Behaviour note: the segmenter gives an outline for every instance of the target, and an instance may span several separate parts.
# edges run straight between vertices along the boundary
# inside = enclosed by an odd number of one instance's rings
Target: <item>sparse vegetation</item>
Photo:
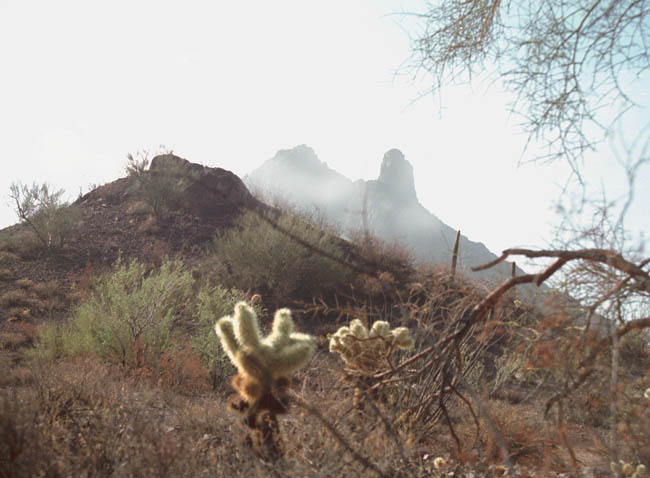
[[[261,294],[267,303],[280,306],[298,299],[306,300],[346,289],[352,277],[351,269],[329,257],[344,261],[344,254],[335,237],[313,227],[299,219],[286,215],[278,215],[277,226],[301,239],[307,246],[288,239],[285,234],[271,224],[275,219],[264,220],[254,213],[247,213],[240,218],[233,228],[227,230],[215,237],[212,256],[207,263],[211,275],[219,282],[228,286]]]
[[[193,348],[199,355],[208,368],[213,388],[216,389],[219,384],[228,384],[229,378],[235,370],[222,347],[216,347],[214,326],[216,318],[228,315],[234,308],[237,303],[246,299],[246,294],[236,289],[227,289],[218,285],[210,288],[206,287],[201,288],[196,296],[198,312],[197,328],[193,338]]]
[[[136,153],[136,157],[128,153],[126,170],[129,177],[133,179],[138,188],[138,192],[153,214],[157,221],[165,221],[170,214],[182,205],[184,192],[192,179],[190,172],[182,168],[176,163],[166,163],[164,168],[159,168],[152,171],[150,167],[151,162],[148,151]]]
[[[134,260],[126,264],[119,259],[112,272],[99,278],[91,296],[77,307],[70,321],[62,326],[52,325],[41,335],[39,348],[48,356],[90,354],[108,358],[125,366],[135,367],[151,357],[158,357],[170,347],[172,329],[180,314],[188,304],[193,284],[192,276],[179,261],[168,260],[157,270],[147,271],[144,265]]]
[[[607,440],[612,428],[611,364],[616,356],[619,363],[616,392],[617,458],[634,467],[649,460],[650,426],[647,373],[650,369],[647,331],[633,329],[620,335],[616,350],[604,345],[589,365],[594,370],[550,413],[544,414],[547,402],[567,389],[588,353],[605,341],[602,330],[581,327],[579,309],[546,304],[542,311],[505,293],[495,296],[462,276],[452,277],[447,269],[412,269],[403,250],[365,236],[363,244],[349,244],[303,220],[286,214],[260,216],[258,211],[243,215],[232,229],[222,229],[207,254],[195,248],[185,261],[165,258],[178,247],[171,239],[155,237],[138,251],[140,260],[120,260],[107,272],[95,263],[75,272],[75,301],[67,321],[57,321],[52,311],[64,311],[65,278],[47,274],[25,275],[25,261],[10,246],[0,258],[12,276],[0,285],[0,305],[7,320],[0,332],[0,367],[9,372],[0,377],[0,473],[11,476],[52,475],[211,476],[217,474],[256,476],[500,476],[555,477],[554,472],[577,473],[581,467],[608,470],[613,452]],[[297,324],[311,334],[309,353],[318,345],[309,366],[294,373],[282,365],[303,363],[302,356],[278,361],[279,344],[292,341],[292,320],[280,309],[272,326],[257,298],[254,312],[247,308],[248,326],[238,328],[237,315],[220,322],[226,350],[221,347],[213,326],[219,317],[231,314],[237,303],[251,300],[251,294],[261,294],[266,307],[291,305]],[[331,340],[345,360],[325,351]],[[133,213],[128,221],[152,220]],[[46,256],[46,261],[61,261],[62,256]],[[239,414],[226,413],[226,402]],[[32,360],[25,360],[25,350],[32,350]],[[95,208],[105,205],[89,196]],[[268,338],[259,331],[272,327]]]
[[[75,207],[62,200],[64,190],[53,191],[51,186],[46,183],[39,185],[35,183],[30,186],[18,182],[11,185],[10,198],[14,201],[16,214],[21,222],[27,224],[35,235],[42,246],[50,250],[57,247],[61,248],[79,228],[81,220],[80,211]]]

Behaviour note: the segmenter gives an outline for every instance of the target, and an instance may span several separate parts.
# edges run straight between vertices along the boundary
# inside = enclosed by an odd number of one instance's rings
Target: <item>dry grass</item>
[[[565,402],[566,424],[559,428],[555,415],[544,418],[544,404],[556,384],[552,379],[539,388],[535,379],[517,380],[517,367],[502,376],[497,373],[511,361],[545,368],[552,375],[566,370],[553,368],[564,355],[557,353],[548,360],[548,344],[551,339],[567,349],[575,338],[559,327],[556,317],[539,323],[538,330],[522,335],[531,325],[533,310],[505,301],[459,345],[457,363],[463,363],[463,380],[455,383],[459,394],[445,392],[443,403],[438,398],[444,366],[433,352],[396,374],[392,383],[368,382],[364,388],[343,369],[344,363],[327,351],[327,338],[319,336],[319,349],[309,367],[296,376],[291,389],[292,404],[289,413],[279,417],[283,456],[275,462],[264,461],[242,442],[246,433],[238,418],[227,410],[226,403],[231,392],[226,376],[214,389],[205,365],[192,347],[189,328],[164,352],[126,368],[90,355],[26,362],[23,352],[35,342],[36,330],[23,323],[0,335],[0,369],[9,371],[0,377],[0,476],[305,476],[474,477],[503,476],[506,455],[522,476],[552,477],[577,473],[567,443],[575,449],[579,469],[592,470],[595,464],[608,466],[606,429],[594,431],[600,440],[603,456],[585,453],[588,436],[570,419],[572,403]],[[452,279],[441,269],[413,281],[408,289],[390,274],[359,276],[355,292],[345,304],[315,312],[315,320],[335,313],[344,322],[355,316],[368,324],[381,318],[393,326],[408,326],[417,340],[415,353],[443,342],[481,299],[484,292],[459,277]],[[647,386],[647,362],[638,362],[627,375],[622,373],[620,449],[623,459],[637,463],[647,459],[650,402],[641,396]],[[57,283],[41,283],[30,286],[31,293],[42,300],[57,296]],[[625,345],[624,360],[647,358],[647,348],[639,341]],[[607,392],[595,387],[590,392],[607,404]],[[529,337],[540,337],[529,347],[519,347]],[[498,361],[507,347],[512,352],[505,361]],[[560,336],[545,336],[546,330],[557,330]],[[401,352],[394,363],[409,357]],[[434,457],[445,457],[444,467]]]
[[[32,305],[32,300],[28,293],[21,289],[12,289],[4,292],[0,297],[0,307],[7,308],[14,306],[21,307],[28,307]]]
[[[7,250],[0,250],[0,264],[12,264],[18,262],[20,259],[18,255],[14,253]]]

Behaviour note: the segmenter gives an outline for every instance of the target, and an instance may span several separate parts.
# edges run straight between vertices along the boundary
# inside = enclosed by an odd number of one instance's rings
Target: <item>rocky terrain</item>
[[[351,182],[323,164],[307,146],[282,151],[252,176],[275,181],[277,191],[293,191],[301,204],[312,206],[337,221],[348,237],[364,239],[364,229],[391,241],[406,241],[423,252],[418,261],[438,261],[445,267],[416,269],[390,248],[380,250],[347,241],[255,198],[241,179],[227,170],[202,166],[172,155],[157,156],[148,167],[94,189],[58,212],[75,211],[76,223],[61,245],[40,243],[26,222],[0,230],[0,419],[0,477],[47,476],[251,476],[576,477],[609,477],[609,359],[605,353],[582,388],[568,396],[559,419],[543,414],[546,401],[564,387],[584,349],[600,337],[582,334],[573,317],[560,307],[542,311],[507,294],[478,320],[475,313],[486,300],[486,286],[447,272],[455,232],[418,204],[411,166],[397,149],[385,154],[378,180]],[[231,378],[236,371],[218,345],[213,324],[242,299],[258,305],[262,330],[271,329],[270,317],[277,307],[291,307],[297,330],[314,335],[316,350],[312,361],[294,376],[286,392],[291,406],[279,419],[279,456],[269,460],[247,434],[256,424],[233,415]],[[628,468],[648,461],[650,402],[643,395],[650,359],[645,342],[633,340],[621,343],[620,394],[620,450]],[[415,349],[394,351],[387,343],[369,362],[372,373],[390,374],[386,380],[353,370],[328,348],[333,332],[353,330],[352,318],[367,328],[378,320],[393,329],[408,327]],[[461,267],[484,262],[494,257],[483,245],[461,239]]]

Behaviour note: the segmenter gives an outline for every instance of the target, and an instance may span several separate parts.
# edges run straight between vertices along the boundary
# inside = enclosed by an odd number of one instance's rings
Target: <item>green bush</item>
[[[278,228],[253,213],[247,213],[240,217],[234,227],[226,231],[214,238],[213,261],[207,261],[220,282],[235,288],[261,294],[268,305],[283,306],[296,299],[306,300],[342,290],[348,285],[352,277],[351,269],[330,257],[343,259],[344,254],[335,237],[311,226],[295,217],[283,215],[277,219]],[[285,231],[301,239],[308,247],[293,239],[282,231]]]
[[[45,328],[39,336],[37,355],[47,356],[74,355],[85,353],[95,354],[128,366],[138,366],[149,356],[160,356],[171,344],[171,333],[176,317],[188,308],[194,282],[190,273],[181,262],[168,260],[159,268],[148,273],[146,267],[134,260],[127,264],[118,259],[113,271],[99,278],[90,298],[78,306],[68,324],[57,328]]]
[[[31,187],[20,183],[12,183],[10,197],[15,202],[15,211],[21,222],[27,224],[35,234],[41,244],[47,248],[62,247],[67,241],[79,228],[81,221],[81,214],[78,208],[62,200],[64,190],[52,191],[51,186],[46,183],[40,185],[33,183]]]
[[[242,291],[235,289],[228,289],[218,285],[212,288],[204,287],[197,293],[197,329],[193,338],[193,347],[207,366],[213,383],[213,387],[216,387],[219,378],[224,378],[233,374],[235,370],[224,351],[220,346],[214,329],[216,321],[221,317],[231,314],[236,303],[246,299],[246,294]],[[260,313],[259,309],[255,311]]]

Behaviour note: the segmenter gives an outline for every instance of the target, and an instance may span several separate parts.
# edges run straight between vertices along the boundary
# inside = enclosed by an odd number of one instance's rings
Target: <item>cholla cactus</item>
[[[262,339],[256,312],[244,302],[240,302],[235,307],[235,313],[233,317],[227,316],[220,319],[215,326],[215,330],[221,341],[221,345],[243,378],[250,379],[257,382],[263,388],[271,386],[273,382],[282,379],[289,379],[293,373],[304,366],[311,358],[316,347],[315,339],[310,335],[294,332],[294,325],[289,308],[276,310],[271,334]]]
[[[635,467],[630,463],[627,463],[622,460],[620,460],[618,464],[614,462],[611,462],[610,467],[614,477],[615,478],[623,477],[624,478],[642,478],[645,474],[646,469],[644,465],[640,464]]]
[[[256,433],[246,441],[251,445],[264,446],[275,456],[279,455],[278,442],[278,432],[276,414],[287,412],[286,398],[283,393],[286,388],[293,373],[307,364],[315,351],[316,343],[313,337],[306,334],[294,332],[294,325],[289,308],[276,310],[271,333],[266,337],[262,338],[256,313],[246,302],[240,302],[235,307],[234,316],[226,316],[217,321],[215,329],[224,350],[239,372],[233,379],[232,385],[239,393],[241,400],[231,402],[231,407],[244,415],[244,423]]]
[[[389,324],[384,321],[375,321],[369,332],[359,319],[355,319],[347,326],[341,327],[335,334],[330,337],[330,352],[337,352],[349,368],[356,370],[365,374],[373,373],[384,368],[391,353],[397,349],[410,349],[415,345],[408,329],[404,327],[400,327],[390,330]]]

